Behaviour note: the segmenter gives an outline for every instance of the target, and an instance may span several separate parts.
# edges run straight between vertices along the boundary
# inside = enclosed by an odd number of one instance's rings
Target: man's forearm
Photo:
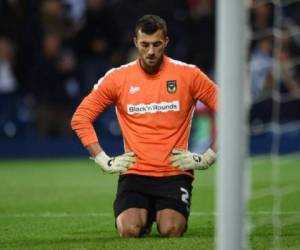
[[[86,146],[86,148],[92,157],[96,157],[102,150],[103,152],[103,150],[98,142],[94,143],[93,143]]]
[[[217,152],[217,145],[215,140],[210,146],[211,149],[215,152]]]

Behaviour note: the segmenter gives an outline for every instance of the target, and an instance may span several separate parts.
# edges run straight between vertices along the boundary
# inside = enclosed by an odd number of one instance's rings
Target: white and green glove
[[[125,153],[121,155],[114,157],[110,157],[103,151],[101,151],[95,158],[91,158],[95,161],[95,163],[99,165],[104,172],[109,173],[122,173],[126,172],[128,168],[132,166],[132,165],[136,160],[135,154],[132,152]]]
[[[170,158],[170,160],[173,166],[178,168],[182,170],[204,170],[208,168],[215,162],[216,158],[216,154],[213,150],[209,148],[205,153],[201,154],[192,153],[192,152],[185,150],[175,148],[172,150],[172,154],[173,154]]]

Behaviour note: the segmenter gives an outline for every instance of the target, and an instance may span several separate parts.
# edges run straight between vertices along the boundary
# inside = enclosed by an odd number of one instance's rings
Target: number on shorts
[[[187,190],[185,188],[181,187],[180,186],[180,190],[184,193],[181,195],[181,199],[184,203],[189,204],[189,194]]]

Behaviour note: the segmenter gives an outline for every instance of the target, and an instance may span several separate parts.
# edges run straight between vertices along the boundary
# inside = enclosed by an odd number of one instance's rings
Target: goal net
[[[248,62],[251,106],[249,111],[250,153],[251,157],[250,166],[251,194],[249,198],[248,212],[250,229],[248,231],[250,249],[260,249],[261,240],[264,236],[265,241],[264,245],[269,249],[300,249],[299,242],[291,242],[285,237],[295,226],[300,224],[300,208],[296,201],[300,196],[299,174],[300,128],[300,0],[295,0],[254,0],[249,3],[249,28],[250,32]]]

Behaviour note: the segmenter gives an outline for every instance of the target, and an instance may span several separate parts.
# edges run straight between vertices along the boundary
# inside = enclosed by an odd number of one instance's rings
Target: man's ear
[[[170,40],[168,36],[166,36],[165,39],[165,46],[166,48]]]
[[[133,37],[133,41],[136,48],[137,46],[137,38],[135,37]]]

